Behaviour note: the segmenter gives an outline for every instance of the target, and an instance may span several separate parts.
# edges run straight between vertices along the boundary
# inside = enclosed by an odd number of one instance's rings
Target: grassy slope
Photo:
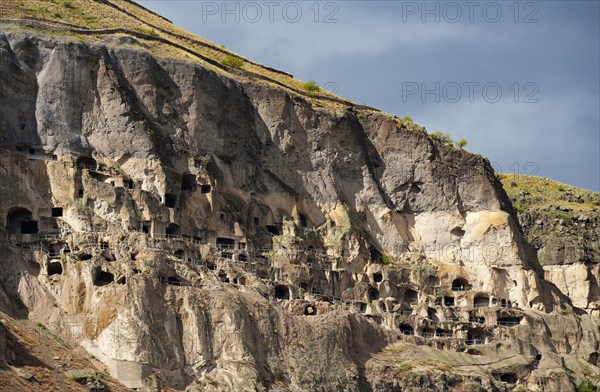
[[[535,176],[504,174],[500,174],[499,177],[508,195],[513,202],[516,209],[521,212],[527,209],[546,208],[551,206],[564,208],[576,211],[590,211],[596,209],[600,206],[600,194],[590,191],[563,184],[549,179]]]
[[[236,79],[251,80],[290,89],[296,94],[307,95],[302,82],[283,72],[254,63],[247,59],[241,71],[221,65],[222,60],[230,54],[242,57],[202,38],[189,33],[156,14],[128,0],[2,0],[0,7],[0,19],[10,19],[33,18],[63,31],[48,31],[50,35],[70,36],[80,40],[89,40],[94,36],[78,34],[68,29],[86,29],[95,30],[121,28],[137,34],[135,38],[150,52],[157,57],[179,59],[199,63]],[[331,107],[345,107],[351,105],[351,101],[343,100],[322,88],[312,100],[316,104]],[[160,42],[159,38],[170,41],[170,43]],[[99,32],[96,37],[104,35]],[[41,30],[38,25],[35,30]]]

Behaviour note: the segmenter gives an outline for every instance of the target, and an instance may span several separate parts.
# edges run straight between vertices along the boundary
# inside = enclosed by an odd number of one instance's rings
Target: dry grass
[[[154,37],[166,39],[171,43],[136,38],[146,44],[148,51],[160,58],[179,59],[199,63],[235,79],[248,80],[289,89],[295,94],[302,95],[320,106],[342,108],[352,104],[348,101],[343,100],[326,90],[321,89],[317,97],[310,97],[303,90],[303,82],[288,75],[254,63],[242,56],[184,30],[138,5],[125,0],[109,0],[102,2],[91,0],[10,0],[4,1],[0,13],[0,18],[16,19],[25,17],[41,19],[56,26],[60,23],[66,23],[86,29],[109,29],[120,28]],[[225,67],[212,65],[200,57],[174,46],[174,44],[183,46],[187,49],[219,64],[228,55],[235,55],[245,60],[244,71],[233,72]],[[90,40],[90,36],[78,35],[77,40]],[[270,80],[261,80],[250,74],[254,73]],[[342,102],[333,102],[322,97],[339,100]],[[70,32],[65,32],[64,35],[75,35]]]

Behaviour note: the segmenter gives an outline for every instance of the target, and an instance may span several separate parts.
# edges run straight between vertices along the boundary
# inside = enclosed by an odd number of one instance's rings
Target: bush
[[[244,60],[241,58],[237,56],[229,54],[220,62],[224,65],[235,69],[241,69],[244,65]]]
[[[303,84],[303,88],[306,92],[308,96],[312,96],[316,95],[317,92],[320,91],[320,87],[319,87],[318,83],[313,80],[310,80]]]
[[[459,140],[456,144],[457,147],[461,149],[463,149],[468,143],[466,139],[463,139]]]
[[[405,115],[402,119],[403,122],[408,122],[412,123],[413,121],[411,117],[407,115]]]
[[[381,265],[382,263],[385,267],[386,266],[391,264],[391,260],[388,256],[384,255],[381,259]]]
[[[454,143],[449,133],[445,133],[445,134],[439,131],[437,131],[432,134],[428,136],[434,141],[445,144],[451,147],[455,144]]]
[[[593,392],[595,391],[595,387],[594,386],[591,382],[587,381],[577,386],[577,392]]]

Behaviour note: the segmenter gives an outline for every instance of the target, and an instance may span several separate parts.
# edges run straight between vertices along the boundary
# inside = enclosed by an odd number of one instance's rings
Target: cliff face
[[[600,293],[598,289],[600,251],[600,194],[558,183],[548,179],[535,177],[507,175],[502,180],[513,202],[519,209],[518,217],[528,241],[537,252],[539,262],[543,266],[546,278],[572,299],[574,305],[596,316],[600,315]]]
[[[150,56],[131,38],[110,35],[101,42],[82,42],[7,29],[0,37],[0,216],[4,218],[0,309],[18,317],[42,321],[54,332],[68,337],[94,355],[126,386],[158,390],[160,385],[189,390],[446,390],[507,390],[512,389],[567,390],[598,373],[598,320],[581,312],[559,288],[546,281],[521,232],[508,198],[485,158],[434,143],[421,127],[374,111],[324,108],[283,90],[247,80],[233,80],[200,65]]]

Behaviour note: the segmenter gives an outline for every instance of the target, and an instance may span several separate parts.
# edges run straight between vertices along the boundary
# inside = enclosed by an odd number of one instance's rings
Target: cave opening
[[[194,192],[197,191],[197,187],[196,176],[188,173],[189,174],[183,174],[181,184],[181,190],[186,191]]]
[[[437,312],[434,308],[430,308],[430,306],[427,310],[428,318],[435,322],[438,322],[439,320],[439,316],[438,318]]]
[[[86,253],[82,253],[78,255],[77,256],[78,260],[82,261],[86,261],[92,259],[93,256],[90,254]]]
[[[266,225],[265,227],[268,232],[273,236],[279,236],[280,234],[280,229],[275,225]]]
[[[479,294],[474,297],[474,307],[477,308],[488,307],[489,305],[489,297],[481,294]]]
[[[229,283],[230,281],[230,280],[225,271],[221,270],[220,270],[218,274],[218,276],[221,282],[225,283]]]
[[[512,373],[506,373],[500,375],[500,381],[510,384],[516,384],[517,380],[517,378],[516,374]]]
[[[56,261],[54,262],[49,262],[47,268],[47,272],[48,276],[57,275],[58,275],[62,274],[63,270],[61,262]]]
[[[308,316],[317,315],[317,309],[314,305],[310,304],[309,304],[304,307],[304,315]]]
[[[522,318],[521,317],[513,316],[507,316],[499,318],[498,317],[497,323],[498,325],[503,326],[515,326],[521,323]]]
[[[32,213],[28,210],[24,208],[17,208],[10,211],[7,216],[7,229],[9,234],[34,234],[38,232],[38,222],[33,219]]]
[[[304,228],[308,227],[307,219],[305,215],[301,214],[299,214],[299,223],[300,227]]]
[[[415,290],[410,288],[406,288],[405,290],[404,297],[403,296],[404,302],[405,302],[409,304],[417,303],[418,301],[418,292]]]
[[[368,292],[368,297],[369,301],[375,301],[375,300],[379,299],[379,291],[377,288],[373,287],[369,287]]]
[[[469,345],[479,345],[484,344],[486,339],[486,335],[485,331],[481,328],[470,328],[467,332],[466,344]]]
[[[448,307],[453,307],[455,304],[455,298],[451,296],[445,296],[444,299],[444,305]]]
[[[166,235],[177,236],[181,235],[181,231],[180,226],[174,223],[171,223],[166,227],[165,232]]]
[[[51,213],[51,217],[62,217],[63,215],[63,208],[61,207],[53,207]]]
[[[102,286],[107,285],[113,282],[114,280],[114,276],[111,272],[105,271],[99,268],[97,268],[95,272],[94,280],[93,281],[94,285],[98,286]]]
[[[233,239],[222,237],[217,237],[216,242],[217,247],[223,249],[234,249],[236,241]]]
[[[414,329],[411,325],[405,324],[401,324],[399,327],[400,330],[402,334],[407,335],[414,335]]]
[[[211,185],[207,184],[202,184],[200,187],[201,192],[202,194],[206,194],[211,192]]]
[[[179,259],[184,259],[185,251],[183,249],[179,249],[174,252],[174,256]]]
[[[80,168],[87,169],[92,171],[97,169],[97,163],[95,159],[91,157],[87,156],[82,156],[77,159],[77,167]]]
[[[382,282],[383,278],[383,277],[382,273],[376,272],[378,273],[373,273],[373,281],[377,283],[378,283]]]
[[[450,233],[458,237],[462,237],[465,235],[465,231],[461,228],[460,227],[456,227],[452,229]]]
[[[165,193],[163,200],[164,205],[169,208],[175,208],[177,199],[176,195],[169,193]]]
[[[459,277],[452,282],[452,291],[467,291],[471,289],[471,285],[469,283],[465,278]]]
[[[435,335],[438,337],[451,337],[453,336],[453,332],[450,330],[445,329],[441,328],[437,328],[435,332]]]
[[[290,298],[290,292],[289,288],[285,285],[276,285],[275,288],[275,298],[282,300],[289,300]]]

